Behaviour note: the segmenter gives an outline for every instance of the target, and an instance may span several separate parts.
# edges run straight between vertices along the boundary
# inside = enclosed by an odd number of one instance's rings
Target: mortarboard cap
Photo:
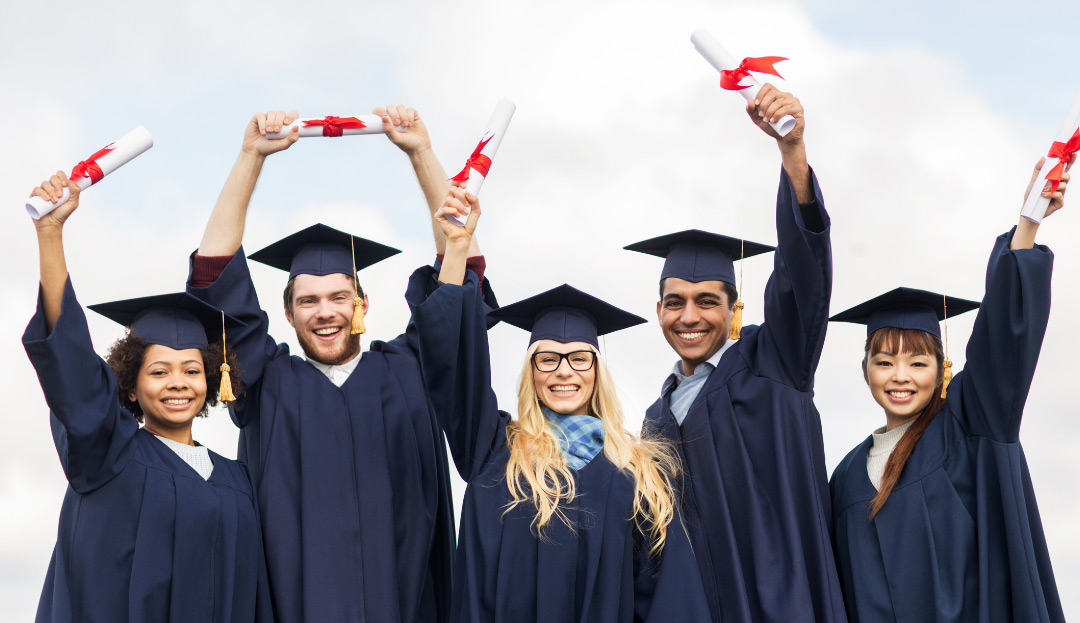
[[[222,326],[222,311],[189,294],[177,293],[144,297],[91,305],[90,309],[122,325],[129,327],[132,333],[147,343],[161,345],[178,350],[201,348],[214,341],[209,336],[216,335]],[[224,314],[225,327],[242,327],[245,323],[230,315]]]
[[[621,309],[568,285],[564,284],[542,293],[502,307],[489,313],[489,317],[531,332],[530,343],[545,339],[549,339],[562,343],[582,341],[599,348],[598,336],[645,323],[645,319]]]
[[[900,287],[864,302],[831,317],[830,321],[845,322],[867,325],[867,336],[880,329],[887,327],[921,330],[941,338],[940,322],[946,319],[946,313],[951,317],[976,309],[980,306],[979,302],[947,296],[937,293],[911,288]]]
[[[662,236],[628,245],[624,249],[666,258],[660,280],[673,277],[696,283],[704,281],[721,281],[735,285],[734,260],[751,257],[775,250],[775,247],[694,229]]]
[[[319,276],[338,273],[354,275],[354,269],[359,270],[399,253],[397,249],[343,232],[322,224],[317,224],[286,237],[249,255],[249,259],[283,270],[288,270],[290,279],[300,274],[309,274]],[[352,253],[355,248],[355,264]]]

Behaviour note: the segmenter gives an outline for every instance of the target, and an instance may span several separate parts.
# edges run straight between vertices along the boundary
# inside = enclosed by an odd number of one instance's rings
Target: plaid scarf
[[[542,405],[540,406],[544,414],[559,441],[561,451],[571,467],[576,470],[580,470],[602,451],[604,442],[604,424],[599,418],[587,415],[561,415]]]

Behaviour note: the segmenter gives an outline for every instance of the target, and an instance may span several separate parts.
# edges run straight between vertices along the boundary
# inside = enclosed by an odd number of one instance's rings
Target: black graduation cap
[[[624,249],[666,258],[660,279],[675,277],[691,282],[720,281],[736,285],[733,262],[738,259],[751,257],[776,250],[771,246],[694,229],[658,237],[628,245]]]
[[[900,287],[850,308],[831,317],[831,321],[867,324],[867,336],[879,329],[887,327],[920,330],[941,337],[939,322],[948,318],[976,309],[980,306],[979,302],[947,296],[934,292],[904,287]]]
[[[324,275],[339,273],[354,275],[354,271],[365,268],[399,253],[397,249],[343,232],[320,223],[290,235],[249,255],[249,259],[283,270],[288,270],[290,279],[299,274]],[[355,264],[352,252],[355,248]]]
[[[209,336],[216,336],[222,327],[222,311],[203,301],[186,293],[176,293],[143,297],[91,305],[90,309],[122,325],[129,327],[132,333],[147,343],[161,345],[178,350],[193,348],[202,348],[215,341]],[[225,328],[246,326],[243,322],[228,314],[224,314]]]
[[[645,323],[645,319],[616,307],[602,300],[568,285],[564,284],[550,290],[489,312],[489,317],[531,332],[530,343],[545,339],[549,339],[562,343],[582,341],[599,348],[598,336]]]

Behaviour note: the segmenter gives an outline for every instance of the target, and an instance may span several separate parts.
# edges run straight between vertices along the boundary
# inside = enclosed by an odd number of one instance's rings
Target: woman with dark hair
[[[38,607],[36,621],[178,621],[231,623],[272,620],[259,522],[252,484],[246,467],[207,450],[192,439],[192,421],[220,399],[229,401],[240,374],[231,350],[225,351],[224,329],[239,322],[185,293],[147,297],[93,306],[94,310],[129,327],[128,334],[111,347],[107,363],[94,353],[85,317],[69,281],[62,239],[63,224],[79,204],[79,188],[61,171],[35,189],[32,195],[58,202],[65,185],[72,192],[69,200],[36,222],[41,274],[38,307],[22,338],[49,405],[54,441],[69,485],[61,511],[58,537]]]
[[[1015,229],[997,238],[987,271],[983,304],[901,287],[834,316],[831,320],[867,324],[862,374],[875,400],[883,409],[887,423],[842,460],[831,479],[837,565],[850,621],[912,623],[935,622],[1060,621],[1064,619],[1019,434],[1021,419],[1049,316],[1052,254],[1047,247],[1033,244],[1038,224],[1021,217]],[[953,378],[938,322],[976,308],[980,309],[967,347],[967,367]],[[1047,215],[1061,208],[1068,174],[1064,174],[1059,188],[1042,190],[1051,200]]]
[[[454,186],[435,218],[447,238],[446,253],[436,282],[434,269],[424,267],[413,274],[408,291],[425,383],[461,476],[468,483],[462,507],[450,618],[453,623],[631,623],[637,621],[707,621],[709,616],[696,564],[679,513],[674,487],[679,463],[665,442],[640,438],[626,429],[612,378],[599,351],[599,337],[646,321],[566,284],[488,313],[476,274],[466,270],[466,255],[480,211],[475,197]],[[519,386],[516,419],[499,409],[491,385],[487,329],[489,317],[531,332]],[[464,205],[472,205],[465,227],[448,223],[447,216],[466,217]]]

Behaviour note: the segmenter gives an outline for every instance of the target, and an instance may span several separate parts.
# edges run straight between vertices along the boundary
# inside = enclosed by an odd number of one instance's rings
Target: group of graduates
[[[968,622],[1064,620],[1018,431],[1049,314],[1052,253],[1034,242],[1038,224],[1023,218],[993,245],[982,304],[909,288],[894,289],[832,318],[867,325],[862,379],[885,414],[885,425],[850,452],[828,480],[813,383],[828,324],[832,276],[829,214],[805,154],[803,107],[795,97],[767,85],[746,106],[751,120],[778,143],[782,164],[776,207],[776,248],[697,230],[669,234],[626,247],[663,258],[656,314],[677,361],[639,432],[627,430],[598,338],[646,320],[567,284],[500,308],[474,234],[482,211],[476,197],[448,180],[417,112],[399,105],[377,109],[389,140],[409,156],[432,215],[438,261],[411,274],[405,294],[413,316],[398,338],[360,349],[368,298],[356,273],[398,251],[317,223],[248,256],[241,245],[249,203],[266,157],[291,146],[299,135],[270,139],[298,117],[296,111],[256,113],[246,127],[241,152],[209,217],[183,292],[90,306],[129,329],[102,360],[95,352],[66,267],[61,230],[79,203],[78,188],[61,170],[32,192],[55,202],[70,188],[70,200],[36,222],[41,264],[39,306],[22,339],[49,404],[55,445],[69,482],[37,621],[513,622]],[[499,408],[493,391],[487,330],[499,321],[530,332],[514,417]],[[282,304],[304,354],[274,341],[249,273],[248,258],[289,272]],[[765,290],[763,324],[743,326],[733,261],[774,250],[774,269]],[[211,452],[192,439],[192,420],[221,400],[240,431],[238,462]],[[979,307],[965,370],[954,375],[942,346],[940,320]],[[447,459],[468,484],[456,537]],[[1028,186],[1050,198],[1049,214],[1063,206],[1067,172],[1058,187]],[[787,114],[797,118],[796,128],[781,138],[768,124]]]

